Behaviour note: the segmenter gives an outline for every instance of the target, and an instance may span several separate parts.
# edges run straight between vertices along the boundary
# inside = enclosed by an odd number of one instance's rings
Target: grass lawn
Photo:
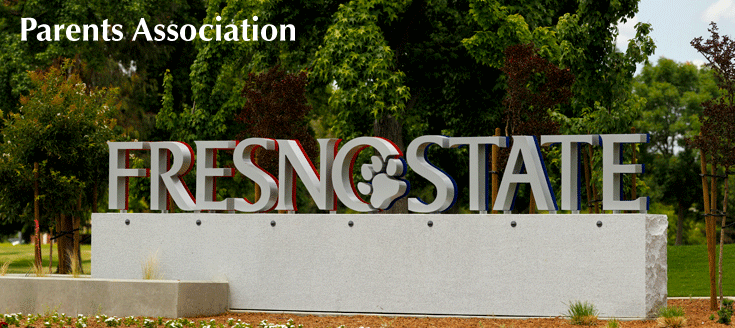
[[[692,296],[709,296],[708,262],[706,245],[695,245],[691,246],[668,246],[668,292],[669,296],[687,297]],[[33,245],[21,245],[13,246],[8,243],[0,243],[0,265],[6,261],[13,260],[7,273],[29,273],[33,260]],[[731,296],[735,295],[735,250],[735,244],[725,245],[724,276],[724,285],[725,295]],[[84,272],[89,274],[91,265],[91,252],[90,245],[82,245],[81,248]],[[48,245],[44,245],[42,251],[44,262],[44,268],[48,269]],[[58,259],[56,255],[56,248],[54,248],[54,271]]]
[[[7,273],[27,273],[32,272],[32,268],[34,255],[34,249],[32,244],[26,244],[13,246],[11,243],[0,243],[0,266],[7,261],[12,261],[9,266]],[[91,245],[81,245],[80,248],[82,259],[82,265],[85,275],[91,272]],[[49,245],[42,245],[43,268],[48,272]],[[54,260],[51,268],[55,271],[57,266],[58,260],[56,244],[54,244],[53,252],[54,254]]]
[[[698,296],[709,296],[710,291],[707,249],[706,245],[694,245],[690,246],[668,246],[668,295],[681,297]],[[735,244],[725,245],[723,253],[723,288],[725,296],[731,296],[735,295],[735,264]],[[716,249],[716,253],[719,254],[719,244]],[[715,271],[717,274],[717,261]]]

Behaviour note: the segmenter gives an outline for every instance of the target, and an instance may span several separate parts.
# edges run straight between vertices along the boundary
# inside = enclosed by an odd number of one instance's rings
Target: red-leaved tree
[[[559,104],[568,103],[572,96],[571,86],[574,82],[574,75],[567,69],[562,69],[540,56],[533,44],[519,44],[505,48],[505,60],[502,69],[507,79],[506,96],[503,102],[505,106],[505,136],[520,135],[532,135],[538,138],[542,135],[549,134],[557,134],[559,129],[559,123],[552,119],[550,112]],[[500,167],[504,167],[508,157],[510,147],[500,150]],[[532,213],[536,210],[532,194],[528,213]]]
[[[505,61],[502,70],[506,75],[507,79],[506,97],[504,101],[505,108],[506,135],[533,135],[554,134],[558,133],[559,123],[551,119],[548,111],[560,104],[567,103],[572,97],[571,87],[574,82],[574,75],[567,69],[561,69],[538,54],[533,44],[519,44],[505,48]]]
[[[720,36],[716,23],[712,22],[709,30],[711,37],[704,41],[702,37],[698,37],[691,41],[691,45],[706,58],[707,62],[705,65],[713,70],[717,79],[717,84],[722,91],[722,96],[716,99],[703,102],[703,115],[701,119],[701,133],[691,141],[695,147],[701,149],[705,156],[710,156],[713,167],[713,173],[717,171],[716,166],[723,167],[725,173],[722,212],[714,214],[722,216],[721,223],[719,257],[719,279],[720,309],[722,305],[723,245],[724,243],[728,201],[730,168],[735,164],[735,61],[735,41],[728,36]],[[711,209],[716,209],[716,196],[713,192],[711,202]],[[716,184],[716,179],[712,178],[712,185]],[[711,232],[714,233],[714,226]]]
[[[312,110],[305,95],[305,88],[307,84],[307,72],[289,73],[276,66],[263,73],[255,74],[250,74],[247,82],[242,92],[247,101],[239,114],[235,117],[237,121],[244,123],[244,127],[238,138],[255,137],[298,140],[311,160],[315,161],[317,154],[316,141],[310,131],[306,116]],[[255,162],[269,172],[278,172],[278,154],[274,151],[266,151],[259,149],[256,153]],[[256,200],[259,192],[256,188]]]

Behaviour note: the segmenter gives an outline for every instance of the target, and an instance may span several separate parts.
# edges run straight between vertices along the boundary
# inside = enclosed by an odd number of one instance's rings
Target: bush
[[[659,309],[659,316],[657,320],[658,327],[667,328],[675,328],[687,326],[687,322],[683,308],[674,306],[667,306]]]
[[[567,315],[570,319],[570,323],[574,325],[583,325],[590,326],[595,324],[597,320],[598,312],[594,305],[588,302],[575,301],[575,302],[570,303]]]
[[[717,313],[719,317],[718,322],[726,325],[730,325],[732,320],[733,310],[733,300],[729,299],[723,299],[722,306],[722,307]]]

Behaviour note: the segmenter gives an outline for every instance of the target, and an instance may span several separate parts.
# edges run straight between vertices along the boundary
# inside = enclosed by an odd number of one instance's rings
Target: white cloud
[[[616,45],[620,50],[624,52],[626,51],[629,40],[635,37],[636,33],[635,26],[638,22],[637,15],[631,19],[628,19],[626,23],[618,23],[618,31],[619,33],[616,40]]]
[[[703,67],[705,63],[703,60],[695,59],[696,60],[691,60],[690,62],[699,68]]]
[[[712,21],[717,22],[722,18],[735,18],[735,2],[732,0],[718,0],[717,2],[711,5],[703,12],[701,17],[704,22],[708,23]]]

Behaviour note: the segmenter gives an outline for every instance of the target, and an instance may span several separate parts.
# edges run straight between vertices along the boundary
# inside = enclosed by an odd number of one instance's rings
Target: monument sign
[[[360,137],[340,145],[339,139],[320,139],[319,170],[305,154],[298,141],[251,138],[239,141],[196,141],[196,155],[190,146],[181,142],[110,142],[110,208],[122,213],[93,214],[92,273],[95,278],[141,279],[144,259],[156,256],[164,279],[228,281],[230,309],[353,313],[466,315],[555,316],[563,314],[570,301],[592,301],[605,317],[636,318],[652,317],[666,301],[666,215],[647,215],[648,197],[623,200],[621,183],[623,174],[643,173],[643,165],[622,163],[622,145],[647,142],[647,134],[602,135],[514,136],[495,204],[489,202],[487,153],[489,146],[509,147],[509,137],[466,137],[422,136],[410,142],[405,153],[385,138]],[[580,214],[579,177],[579,144],[602,146],[603,208],[612,214]],[[469,147],[469,209],[476,214],[439,214],[457,203],[457,187],[452,175],[431,164],[428,154],[434,144],[440,148]],[[262,192],[259,199],[236,198],[216,199],[216,179],[225,179],[238,173],[256,183]],[[150,209],[162,213],[128,213],[127,187],[129,178],[150,179]],[[540,146],[561,146],[561,196],[559,202],[549,181]],[[529,184],[539,209],[551,214],[511,214],[519,184]],[[433,201],[409,196],[410,183],[405,174],[409,168],[436,189]],[[295,185],[298,177],[323,214],[296,214]],[[278,152],[279,168],[273,174],[259,167],[252,157],[257,147]],[[147,168],[130,168],[130,151],[150,151],[151,165]],[[402,197],[408,197],[409,215],[378,215]],[[363,181],[355,181],[353,175],[359,153],[368,148],[374,149],[369,162],[358,167]],[[216,167],[218,150],[231,150],[234,168]],[[182,177],[193,169],[196,160],[196,195],[191,194]],[[338,200],[349,209],[363,214],[335,214]],[[183,213],[169,213],[168,194]],[[284,210],[291,214],[270,214],[270,210]],[[491,208],[504,214],[486,214]],[[621,214],[632,210],[639,214]]]

